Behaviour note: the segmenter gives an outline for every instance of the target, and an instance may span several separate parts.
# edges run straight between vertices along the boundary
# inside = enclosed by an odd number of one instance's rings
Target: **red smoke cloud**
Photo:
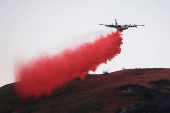
[[[121,50],[122,39],[121,35],[119,31],[115,32],[112,32],[105,37],[100,35],[99,39],[92,43],[86,43],[74,49],[68,49],[62,52],[61,54],[55,55],[51,57],[41,57],[33,62],[31,62],[28,64],[22,66],[19,70],[18,74],[15,76],[17,81],[14,85],[16,92],[21,98],[26,99],[29,97],[34,96],[37,100],[37,98],[41,97],[42,94],[50,95],[53,90],[58,87],[61,87],[64,83],[69,81],[77,77],[79,77],[83,79],[85,75],[87,75],[89,71],[95,71],[98,66],[102,63],[106,63],[108,59],[109,60],[110,60],[118,54],[120,54]]]

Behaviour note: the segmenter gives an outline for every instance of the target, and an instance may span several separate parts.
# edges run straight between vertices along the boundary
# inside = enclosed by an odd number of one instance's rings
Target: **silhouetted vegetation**
[[[132,96],[137,97],[140,99],[138,100],[146,101],[151,100],[158,97],[162,95],[162,92],[156,89],[152,89],[144,87],[145,86],[141,86],[129,84],[127,85],[125,85],[117,88],[114,90],[122,90],[120,91],[124,92],[124,97],[128,97]]]
[[[166,90],[170,91],[170,88],[168,88],[170,85],[170,80],[164,79],[160,79],[162,80],[154,81],[150,81],[149,83],[153,88],[161,90],[165,89]]]
[[[114,112],[117,113],[121,113],[122,109],[120,108],[119,108]]]

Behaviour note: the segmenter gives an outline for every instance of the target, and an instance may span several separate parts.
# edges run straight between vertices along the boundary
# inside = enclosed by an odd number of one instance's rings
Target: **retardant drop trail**
[[[32,96],[33,96],[37,99],[41,97],[42,94],[50,95],[53,90],[58,87],[60,87],[66,82],[70,81],[75,78],[79,77],[83,79],[85,75],[87,75],[89,71],[95,71],[97,68],[101,63],[106,63],[108,59],[109,60],[110,60],[118,54],[120,54],[121,50],[120,45],[121,47],[122,41],[121,32],[117,31],[118,32],[112,32],[105,37],[104,36],[100,36],[100,38],[94,42],[92,43],[86,43],[74,49],[68,49],[62,52],[61,54],[55,55],[51,57],[41,57],[33,62],[29,62],[31,63],[25,65],[20,68],[18,73],[15,77],[17,82],[14,85],[16,92],[21,98],[26,99]]]

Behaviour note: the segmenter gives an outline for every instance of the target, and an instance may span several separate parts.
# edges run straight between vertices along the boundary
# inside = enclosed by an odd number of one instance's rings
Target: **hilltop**
[[[13,87],[13,83],[4,86],[0,88],[0,113],[44,113],[88,113],[169,113],[170,109],[170,69],[162,68],[147,68],[145,69],[126,69],[119,71],[108,73],[96,75],[95,74],[91,75],[87,75],[84,79],[76,78],[71,81],[66,83],[61,87],[54,90],[50,96],[43,95],[42,97],[36,100],[32,97],[26,100],[22,100],[16,95]]]

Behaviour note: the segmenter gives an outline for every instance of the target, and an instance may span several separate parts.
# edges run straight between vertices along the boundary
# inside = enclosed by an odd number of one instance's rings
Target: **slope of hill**
[[[96,75],[87,75],[82,81],[80,78],[76,78],[53,91],[52,95],[48,96],[44,95],[36,101],[33,97],[26,100],[20,99],[15,93],[13,86],[13,84],[9,84],[4,86],[0,88],[0,113],[44,113],[88,113],[169,113],[170,109],[170,69],[161,68],[157,68],[149,69],[128,69],[106,74]]]

